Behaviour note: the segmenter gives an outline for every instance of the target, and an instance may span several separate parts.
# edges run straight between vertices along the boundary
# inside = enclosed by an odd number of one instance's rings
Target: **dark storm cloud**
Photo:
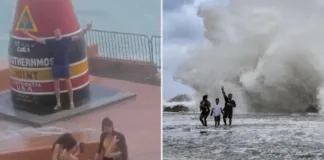
[[[194,0],[163,0],[163,12],[171,12],[179,10],[183,5],[190,4],[194,2]]]

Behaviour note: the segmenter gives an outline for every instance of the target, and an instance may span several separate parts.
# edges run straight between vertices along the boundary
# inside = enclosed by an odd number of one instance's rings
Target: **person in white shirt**
[[[218,126],[220,126],[220,117],[223,112],[223,111],[220,104],[219,103],[219,98],[216,98],[216,105],[214,105],[213,109],[212,107],[211,116],[215,117],[214,118],[215,124],[215,128]]]

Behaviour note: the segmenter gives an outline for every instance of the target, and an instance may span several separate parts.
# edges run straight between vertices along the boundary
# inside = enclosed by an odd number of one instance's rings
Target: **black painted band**
[[[24,107],[27,109],[38,108],[42,107],[49,108],[53,107],[56,105],[56,101],[55,94],[51,95],[29,95],[20,93],[13,90],[11,90],[11,98],[15,105],[16,106],[21,108]],[[74,102],[76,105],[80,105],[84,104],[89,97],[89,83],[88,85],[84,87],[74,91]],[[69,104],[69,99],[67,91],[66,93],[61,93],[61,98],[62,104]]]
[[[20,67],[31,68],[40,68],[51,67],[52,65],[53,59],[50,55],[48,51],[48,47],[45,45],[35,42],[37,41],[20,40],[12,38],[10,39],[9,48],[9,63],[12,65]],[[70,64],[83,60],[87,55],[86,49],[87,51],[86,45],[87,47],[86,42],[84,38],[77,41],[73,42],[73,44],[70,48],[69,52],[69,56]]]

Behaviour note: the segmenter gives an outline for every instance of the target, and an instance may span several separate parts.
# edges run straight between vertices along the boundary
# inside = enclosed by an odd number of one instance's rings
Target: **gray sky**
[[[172,75],[176,69],[179,64],[183,61],[186,56],[185,52],[188,46],[193,43],[199,42],[203,37],[203,28],[202,21],[196,15],[196,6],[195,4],[197,0],[164,0],[163,9],[163,34],[164,38],[163,51],[163,92],[164,100],[167,100],[178,94],[186,93],[190,93],[194,92],[190,88],[179,83],[173,80]]]
[[[193,93],[193,90],[189,87],[183,85],[173,80],[172,75],[175,71],[178,65],[183,62],[186,58],[186,51],[191,44],[196,44],[202,42],[204,29],[201,19],[197,16],[196,12],[198,5],[202,2],[207,0],[164,0],[163,5],[163,36],[164,40],[163,45],[163,99],[168,100],[178,94],[189,93]],[[213,0],[221,2],[225,0]]]

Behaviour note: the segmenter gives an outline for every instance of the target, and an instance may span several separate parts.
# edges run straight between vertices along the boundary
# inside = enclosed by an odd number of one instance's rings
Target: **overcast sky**
[[[164,40],[163,49],[163,99],[168,100],[178,94],[189,93],[193,93],[193,90],[189,87],[183,85],[173,80],[172,75],[175,71],[178,65],[186,59],[186,50],[190,45],[195,44],[202,42],[204,29],[203,27],[202,20],[197,16],[196,11],[199,4],[207,0],[163,0],[163,36]],[[213,0],[216,1],[223,1],[221,0]]]

